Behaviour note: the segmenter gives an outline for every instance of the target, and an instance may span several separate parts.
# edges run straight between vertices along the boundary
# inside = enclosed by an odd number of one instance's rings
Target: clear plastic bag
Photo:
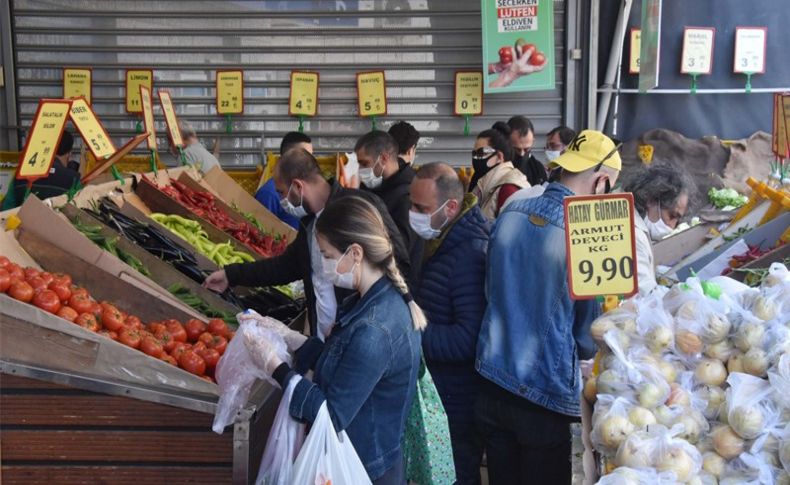
[[[720,478],[719,485],[774,485],[774,471],[771,466],[758,456],[748,453],[742,453],[739,457],[731,461],[728,465],[724,475]]]
[[[604,454],[611,456],[615,454],[623,441],[636,430],[629,418],[629,411],[634,407],[633,403],[622,397],[615,397],[607,394],[599,395],[592,418],[593,425],[591,435],[591,440],[596,449]]]
[[[761,435],[770,431],[777,422],[779,414],[771,398],[773,390],[768,381],[744,373],[733,373],[728,377],[727,381],[730,386],[726,393],[726,399],[727,421],[734,431],[741,437],[745,439],[754,439]]]
[[[255,359],[251,356],[246,347],[244,341],[245,336],[249,335],[253,338],[264,338],[274,345],[278,355],[282,361],[290,364],[291,360],[285,343],[280,336],[273,331],[265,328],[251,321],[240,323],[236,337],[231,340],[217,366],[215,375],[220,391],[220,395],[212,428],[214,432],[221,434],[227,425],[232,423],[236,415],[248,401],[252,386],[257,379],[263,379],[277,386],[275,381],[258,366]]]
[[[294,389],[302,377],[295,375],[290,381],[284,392],[277,410],[265,447],[257,479],[255,485],[291,485],[293,481],[293,466],[304,441],[305,433],[305,424],[297,421],[290,416],[289,407]]]
[[[650,468],[639,469],[626,467],[618,467],[610,473],[600,478],[596,485],[642,485],[646,484],[665,485],[674,485],[676,482],[671,474],[658,472],[654,469]]]
[[[700,473],[702,466],[702,457],[698,449],[685,440],[677,438],[678,434],[682,432],[682,426],[675,426],[672,428],[658,433],[655,446],[653,460],[653,466],[660,472],[672,473],[677,481],[681,483],[686,483]]]
[[[595,320],[591,325],[590,331],[593,338],[599,345],[603,343],[605,334],[612,329],[618,329],[624,332],[627,337],[635,335],[637,331],[636,317],[635,313],[623,307],[620,307],[606,313]]]

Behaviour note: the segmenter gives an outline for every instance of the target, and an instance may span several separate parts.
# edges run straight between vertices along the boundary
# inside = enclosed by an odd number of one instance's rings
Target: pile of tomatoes
[[[174,319],[144,324],[138,317],[121,311],[109,302],[99,302],[93,299],[87,289],[75,286],[70,275],[44,272],[32,267],[23,268],[11,262],[4,256],[0,256],[0,291],[17,300],[31,304],[91,331],[95,332],[169,363],[212,382],[216,365],[234,334],[224,321],[217,319],[209,320],[208,324],[196,319],[191,319],[184,324]]]

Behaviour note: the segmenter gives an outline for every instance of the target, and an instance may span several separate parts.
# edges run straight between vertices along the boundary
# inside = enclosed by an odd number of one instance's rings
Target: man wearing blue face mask
[[[408,255],[398,230],[380,199],[374,195],[353,189],[343,189],[334,181],[330,183],[322,177],[320,167],[312,154],[301,148],[294,148],[283,155],[276,167],[273,177],[276,190],[280,196],[283,210],[300,220],[297,237],[280,256],[249,263],[230,265],[209,275],[204,283],[205,287],[221,293],[229,286],[261,287],[285,284],[301,279],[304,283],[311,334],[323,338],[329,334],[336,318],[337,304],[345,295],[344,291],[335,288],[332,281],[326,278],[323,269],[320,252],[315,239],[315,223],[328,203],[346,196],[355,195],[365,198],[379,210],[393,244],[396,261],[401,271],[409,269]]]
[[[409,211],[411,204],[409,197],[409,189],[415,174],[414,169],[404,160],[398,156],[399,146],[393,137],[386,132],[374,130],[362,136],[355,145],[355,151],[359,165],[359,179],[363,189],[377,195],[384,203],[398,228],[405,243],[412,263],[411,271],[405,275],[409,284],[419,276],[419,262],[422,258],[423,242],[409,226]]]
[[[480,383],[474,365],[478,335],[486,305],[485,292],[485,262],[491,224],[481,211],[474,194],[464,194],[464,187],[453,168],[446,164],[437,162],[422,165],[411,185],[410,197],[412,205],[410,216],[411,228],[425,241],[425,257],[419,279],[413,286],[414,299],[423,310],[429,324],[424,331],[422,342],[424,356],[448,416],[457,480],[458,485],[476,485],[480,483],[480,466],[482,455],[482,444],[476,433],[473,408]]]

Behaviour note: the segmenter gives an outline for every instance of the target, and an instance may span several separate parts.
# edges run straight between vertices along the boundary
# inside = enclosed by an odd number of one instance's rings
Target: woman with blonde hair
[[[285,341],[290,351],[294,352],[295,370],[280,360],[269,341],[244,341],[257,363],[285,389],[291,378],[310,369],[314,370],[313,380],[303,379],[296,385],[290,406],[291,416],[312,423],[325,400],[336,431],[345,430],[374,484],[405,484],[405,477],[402,444],[405,424],[416,387],[421,355],[421,330],[425,328],[426,320],[420,308],[413,300],[393,257],[393,248],[381,217],[372,204],[357,196],[349,196],[332,203],[321,213],[316,226],[318,244],[322,254],[324,271],[337,287],[357,291],[339,306],[337,321],[325,343],[315,337],[308,338],[279,324],[273,328]]]

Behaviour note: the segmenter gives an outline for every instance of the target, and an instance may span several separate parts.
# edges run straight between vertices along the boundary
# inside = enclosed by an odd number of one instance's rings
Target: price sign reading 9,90
[[[637,292],[633,204],[632,193],[592,196],[566,197],[564,201],[568,273],[571,296],[575,299],[587,299],[602,295],[618,295],[629,296]]]

